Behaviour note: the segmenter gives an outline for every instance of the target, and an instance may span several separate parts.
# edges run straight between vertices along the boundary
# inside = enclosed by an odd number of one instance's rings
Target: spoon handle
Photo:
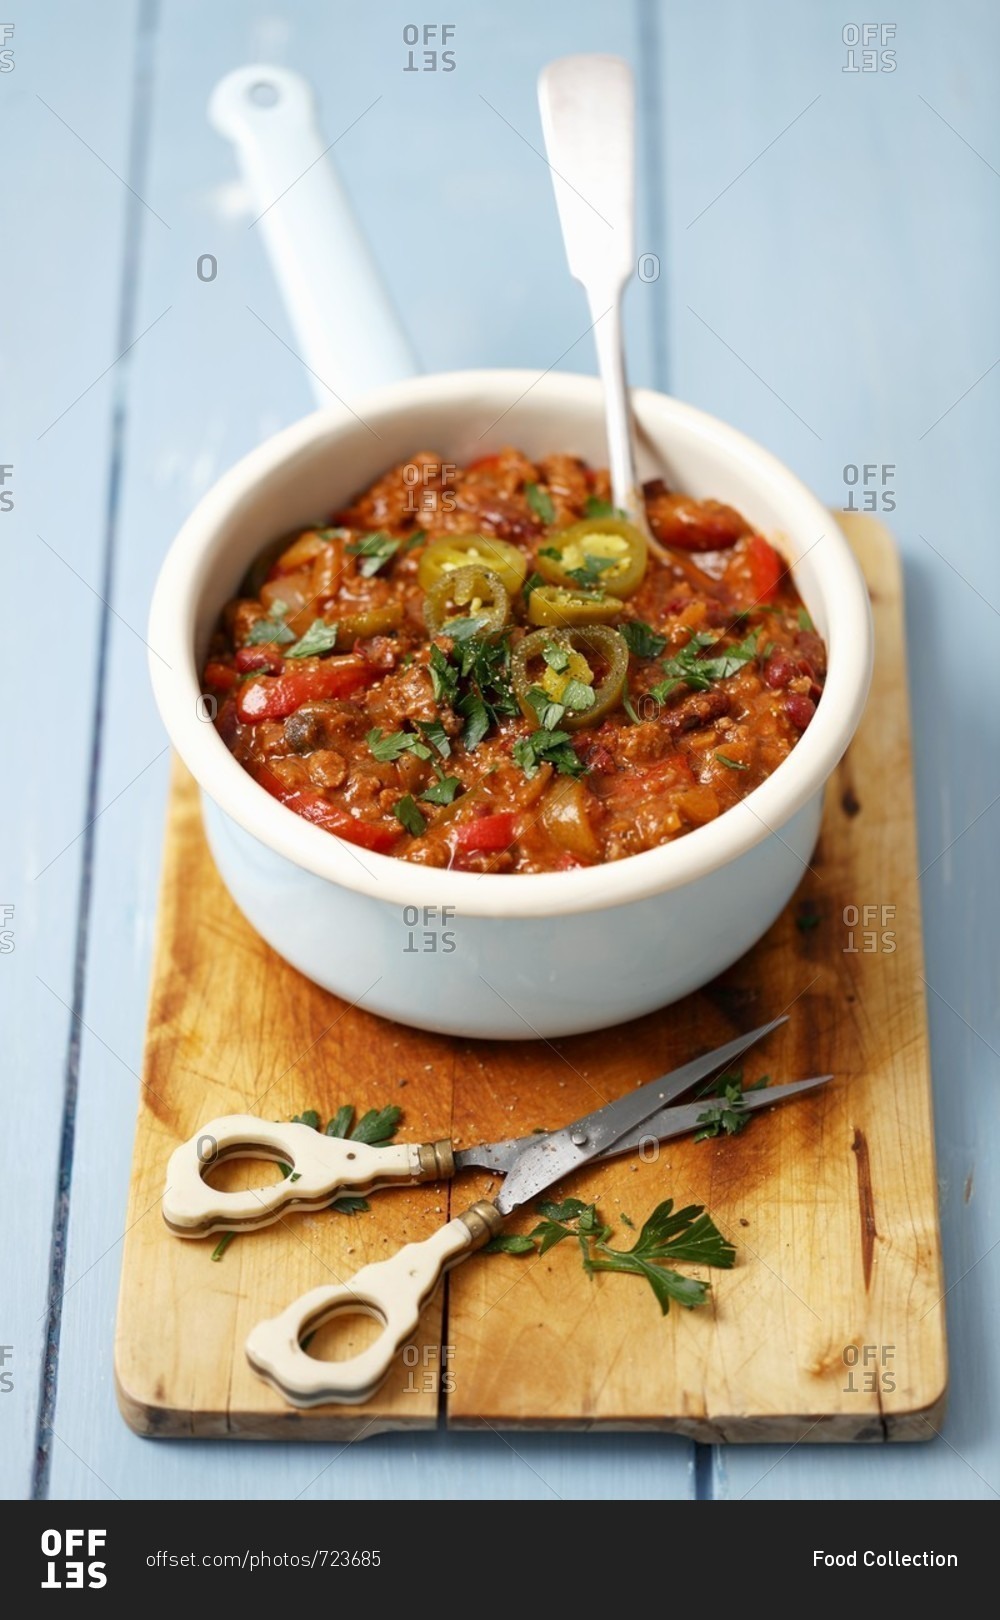
[[[628,65],[617,57],[586,54],[559,59],[545,68],[539,78],[539,100],[546,149],[570,271],[586,291],[595,337],[599,370],[605,393],[609,459],[613,502],[649,537],[645,509],[634,466],[632,417],[628,399],[621,314],[621,296],[635,269],[635,109],[633,75]]]

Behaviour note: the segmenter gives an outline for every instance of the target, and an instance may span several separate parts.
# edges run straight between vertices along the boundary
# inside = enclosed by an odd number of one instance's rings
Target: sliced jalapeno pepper
[[[446,574],[473,565],[487,569],[499,577],[509,596],[515,595],[523,583],[527,572],[527,558],[518,548],[502,540],[474,533],[453,535],[430,542],[421,556],[418,569],[418,582],[425,591],[430,592],[435,584]]]
[[[566,627],[610,622],[619,617],[622,611],[620,598],[611,594],[603,595],[583,590],[572,590],[553,585],[536,586],[531,593],[527,610],[529,621],[534,625]]]
[[[628,670],[628,649],[622,635],[606,626],[590,625],[556,630],[539,629],[528,634],[515,646],[512,656],[512,677],[515,694],[523,715],[536,725],[551,720],[550,729],[575,730],[601,720],[621,702]],[[545,698],[564,711],[559,717],[543,716]]]
[[[548,538],[536,555],[536,567],[548,583],[570,590],[595,588],[621,598],[629,596],[637,589],[645,574],[648,558],[648,545],[638,529],[627,521],[610,517],[583,520]]]
[[[398,628],[403,618],[402,604],[396,600],[378,606],[374,606],[355,613],[337,617],[336,651],[349,651],[358,640],[388,633]],[[336,611],[335,606],[331,611],[331,617]]]
[[[499,633],[509,620],[510,600],[501,578],[490,569],[475,564],[444,573],[431,588],[424,603],[424,618],[430,634],[458,634],[462,640],[473,634],[489,636]]]

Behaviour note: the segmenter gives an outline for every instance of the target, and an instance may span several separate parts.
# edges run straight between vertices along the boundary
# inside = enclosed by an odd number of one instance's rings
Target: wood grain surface
[[[870,582],[879,647],[872,697],[858,737],[831,784],[821,841],[793,902],[756,948],[700,994],[625,1027],[549,1043],[468,1042],[402,1028],[336,1001],[286,966],[248,927],[224,891],[204,845],[195,786],[178,770],[172,800],[117,1335],[116,1370],[122,1412],[143,1434],[331,1439],[437,1424],[439,1401],[451,1426],[653,1428],[719,1441],[924,1438],[944,1399],[946,1363],[898,566],[890,536],[870,518],[847,524]],[[791,1022],[746,1061],[747,1080],[834,1071],[829,1089],[758,1118],[737,1138],[667,1143],[649,1163],[630,1158],[584,1170],[561,1190],[597,1202],[621,1247],[661,1199],[704,1204],[739,1252],[732,1272],[711,1272],[711,1304],[662,1317],[649,1290],[633,1276],[586,1277],[575,1243],[537,1257],[482,1256],[455,1271],[379,1396],[362,1407],[292,1411],[250,1372],[241,1350],[248,1328],[324,1278],[340,1279],[407,1240],[425,1236],[454,1209],[492,1191],[487,1177],[376,1195],[369,1214],[292,1216],[265,1232],[241,1235],[213,1262],[214,1239],[183,1243],[168,1235],[158,1211],[168,1153],[213,1115],[248,1110],[278,1119],[314,1107],[326,1118],[342,1103],[403,1106],[405,1136],[420,1141],[451,1134],[459,1144],[558,1126],[701,1050],[788,1009]],[[536,1218],[530,1210],[511,1226],[528,1230]]]

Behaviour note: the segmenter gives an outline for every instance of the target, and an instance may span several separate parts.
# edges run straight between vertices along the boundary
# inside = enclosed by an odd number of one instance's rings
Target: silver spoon
[[[570,271],[585,289],[593,326],[600,375],[604,390],[609,463],[613,502],[644,535],[651,549],[664,559],[668,556],[649,531],[643,496],[635,474],[634,431],[626,379],[621,309],[622,292],[635,271],[635,157],[633,73],[620,58],[588,53],[559,59],[545,68],[539,78],[539,99],[545,143]]]

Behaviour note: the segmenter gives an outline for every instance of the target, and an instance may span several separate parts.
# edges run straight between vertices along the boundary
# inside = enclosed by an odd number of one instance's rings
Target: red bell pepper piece
[[[516,817],[515,812],[498,812],[473,819],[460,822],[456,825],[453,837],[456,848],[465,851],[497,852],[505,849],[514,841]]]
[[[770,602],[774,597],[781,581],[787,572],[787,567],[782,557],[768,541],[758,534],[753,534],[748,541],[746,553],[749,566],[751,587],[756,602]]]
[[[331,803],[318,791],[307,789],[289,789],[268,767],[259,767],[255,773],[256,779],[266,791],[300,816],[327,831],[347,841],[379,853],[389,853],[400,838],[402,829],[387,822],[368,822]]]
[[[359,657],[349,656],[329,659],[314,669],[263,677],[245,682],[237,700],[239,717],[244,723],[253,724],[266,720],[284,719],[308,701],[345,697],[378,679],[382,673]]]

